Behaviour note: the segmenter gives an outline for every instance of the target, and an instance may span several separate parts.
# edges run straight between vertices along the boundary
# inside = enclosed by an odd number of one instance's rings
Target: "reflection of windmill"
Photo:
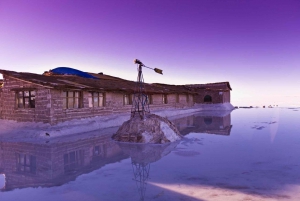
[[[179,142],[180,141],[176,141],[176,142],[164,144],[139,144],[123,143],[119,143],[120,148],[121,148],[124,153],[130,155],[131,158],[134,177],[133,180],[135,180],[140,197],[140,201],[144,200],[147,184],[147,180],[149,179],[150,171],[150,164],[155,162],[159,160],[163,157],[169,154],[176,146]]]
[[[134,175],[134,179],[136,183],[138,191],[140,195],[140,201],[142,201],[144,200],[147,184],[148,183],[146,183],[149,177],[150,168],[150,164],[141,164],[133,162],[132,161],[132,166]]]
[[[135,114],[138,113],[141,118],[144,119],[145,114],[150,113],[149,104],[149,98],[146,93],[145,91],[144,84],[144,80],[142,72],[142,67],[144,67],[152,69],[157,73],[162,74],[162,70],[155,68],[154,69],[146,66],[140,61],[140,60],[136,59],[134,61],[135,64],[138,64],[138,71],[137,84],[134,95],[133,100],[131,112],[131,117],[135,117]]]

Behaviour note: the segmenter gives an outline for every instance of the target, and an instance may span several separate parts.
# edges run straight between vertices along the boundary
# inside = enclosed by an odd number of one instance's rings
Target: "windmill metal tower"
[[[147,186],[147,181],[149,177],[150,168],[150,164],[144,164],[132,162],[132,166],[134,175],[134,179],[136,183],[137,187],[140,197],[140,201],[143,201],[144,199]]]
[[[137,70],[138,70],[138,74],[137,79],[135,92],[133,98],[131,112],[131,118],[135,117],[135,115],[139,115],[141,119],[144,119],[146,114],[150,113],[149,104],[149,97],[146,93],[146,91],[144,85],[144,80],[142,72],[142,67],[145,67],[153,70],[157,73],[162,74],[162,70],[155,68],[154,69],[146,66],[139,60],[135,58],[134,63],[138,65]]]

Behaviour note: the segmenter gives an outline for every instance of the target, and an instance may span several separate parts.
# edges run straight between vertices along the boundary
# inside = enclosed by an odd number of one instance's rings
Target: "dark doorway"
[[[206,95],[204,98],[204,102],[212,102],[212,97],[210,95]]]
[[[212,120],[213,122],[212,118],[208,117],[206,117],[204,118],[204,122],[207,126],[208,125],[212,124]]]

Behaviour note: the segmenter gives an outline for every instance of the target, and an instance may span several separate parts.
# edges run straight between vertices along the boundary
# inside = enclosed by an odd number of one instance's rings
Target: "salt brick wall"
[[[55,124],[69,120],[114,114],[125,113],[130,113],[132,105],[124,105],[123,98],[125,93],[115,92],[105,92],[105,103],[103,107],[98,107],[90,108],[88,102],[89,92],[83,92],[83,107],[79,108],[63,109],[63,104],[62,91],[58,90],[44,88],[44,87],[18,80],[14,78],[4,75],[4,86],[2,90],[0,101],[0,118],[5,119],[21,121],[28,121],[41,122]],[[177,104],[176,100],[177,94],[168,94],[167,96],[168,104],[162,104],[162,94],[155,94],[151,96],[154,104],[150,104],[150,111],[152,110],[172,108],[181,108],[192,107],[194,104],[194,99],[193,95],[189,95],[189,102],[187,102],[187,94],[179,94],[179,101]],[[16,92],[10,89],[36,88],[36,99],[35,108],[16,108]]]
[[[223,118],[223,126],[226,127],[231,125],[231,115],[229,114],[227,115],[221,118]]]
[[[82,139],[77,141],[52,144],[38,144],[19,142],[0,142],[0,155],[2,155],[0,168],[6,176],[6,190],[17,188],[41,186],[50,186],[62,184],[74,179],[83,172],[88,172],[99,168],[106,164],[107,162],[120,160],[120,156],[125,158],[120,148],[117,144],[111,142],[111,134],[105,134],[98,137]],[[84,163],[76,173],[64,173],[64,155],[77,150],[82,150],[84,154]],[[36,174],[33,174],[21,172],[17,172],[16,157],[16,153],[20,153],[35,156],[36,158]],[[98,160],[97,165],[91,165],[94,159],[93,152],[95,146],[100,146],[100,156],[95,160]]]
[[[177,129],[181,132],[186,129],[186,128],[194,125],[194,116],[186,116],[188,117],[179,118],[181,119],[172,120],[172,122],[176,125]]]
[[[123,99],[124,97],[124,93],[110,92],[105,92],[105,103],[103,107],[98,107],[90,108],[88,104],[88,99],[89,93],[84,91],[83,96],[83,108],[74,109],[76,108],[68,109],[63,109],[62,102],[63,100],[61,96],[61,91],[51,90],[51,106],[50,113],[51,123],[54,124],[65,121],[74,119],[91,117],[109,115],[109,114],[128,113],[131,111],[132,105],[124,105]],[[162,109],[169,108],[179,108],[190,107],[194,104],[192,95],[190,95],[189,102],[186,102],[186,95],[180,95],[181,99],[180,99],[179,103],[176,103],[176,94],[171,94],[167,95],[168,104],[162,104],[162,94],[154,94],[152,96],[153,104],[150,104],[150,110]]]
[[[93,117],[98,116],[102,116],[112,114],[122,113],[126,112],[130,112],[131,108],[131,105],[124,105],[123,100],[123,95],[125,94],[119,93],[115,93],[109,92],[105,93],[105,102],[103,107],[89,107],[88,98],[90,92],[83,92],[83,107],[79,108],[63,109],[63,99],[61,95],[62,91],[55,90],[51,90],[51,123],[54,124],[65,121],[75,119]]]
[[[230,122],[231,124],[230,118],[230,114],[228,115],[224,117],[215,117],[217,116],[212,117],[208,116],[201,116],[195,117],[195,118],[194,122],[196,126],[197,125],[201,126],[204,130],[219,130],[223,128],[227,127],[231,125]],[[211,124],[207,124],[205,123],[205,119],[211,119],[212,121],[212,123]]]
[[[152,104],[150,104],[150,110],[162,109],[171,108],[181,108],[192,107],[194,104],[194,100],[193,95],[189,95],[189,102],[187,102],[187,99],[185,94],[179,94],[179,100],[178,104],[176,101],[177,97],[177,94],[167,94],[167,104],[163,104],[162,94],[153,94],[152,97]]]
[[[217,132],[214,134],[222,134],[220,135],[226,134],[226,128],[230,127],[231,125],[231,115],[229,114],[223,117],[209,116],[193,116],[195,115],[185,117],[171,121],[176,125],[177,129],[181,132],[182,136],[191,132],[199,132],[204,131],[202,132],[208,131]],[[212,120],[210,125],[205,123],[205,119],[209,119]]]
[[[226,103],[230,103],[230,91],[225,91],[227,92],[223,92],[223,102]]]
[[[2,88],[0,88],[0,120],[2,117],[2,111],[3,107],[2,94]]]
[[[219,91],[205,90],[201,90],[199,94],[194,96],[194,99],[195,103],[198,103],[205,104],[203,103],[210,104],[208,103],[215,104],[229,102],[230,102],[230,92],[222,92],[222,94],[219,94]],[[212,97],[212,102],[206,103],[208,102],[204,102],[204,98],[207,94],[208,95]]]
[[[10,189],[30,186],[36,184],[41,184],[46,185],[48,180],[51,178],[51,154],[49,145],[45,145],[28,143],[20,142],[2,142],[0,146],[3,153],[2,163],[2,167],[6,176],[6,189],[8,190]],[[33,174],[21,172],[17,172],[17,153],[31,155],[36,157],[36,161],[37,165],[36,170],[36,174]]]
[[[2,103],[1,118],[5,119],[21,121],[28,121],[43,122],[47,123],[50,119],[50,104],[49,106],[50,100],[50,90],[40,86],[18,80],[14,78],[4,75],[4,85],[2,89],[1,101]],[[35,108],[16,108],[16,92],[11,90],[17,88],[36,88],[36,99]]]

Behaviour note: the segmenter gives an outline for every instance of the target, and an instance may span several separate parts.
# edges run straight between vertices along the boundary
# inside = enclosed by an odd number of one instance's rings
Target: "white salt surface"
[[[142,133],[142,135],[144,139],[145,142],[150,142],[152,140],[153,136],[154,135],[150,135],[152,134],[146,131]]]
[[[225,111],[223,110],[228,110],[230,111],[234,109],[234,108],[231,103],[225,103],[221,104],[195,104],[195,107],[201,107],[204,112],[204,110],[207,111],[213,111],[217,110],[219,111],[221,110]]]
[[[7,120],[0,119],[0,138],[13,139],[40,138],[47,138],[46,133],[50,134],[50,138],[56,137],[86,132],[92,131],[100,129],[118,126],[122,125],[123,122],[129,120],[130,116],[127,112],[126,114],[122,114],[105,116],[101,116],[90,118],[85,118],[72,120],[54,125],[46,124],[42,123],[26,122],[19,122]],[[163,117],[171,117],[181,115],[189,114],[203,110],[203,106],[198,105],[194,107],[187,109],[171,109],[151,111],[153,113]],[[222,104],[211,104],[210,109],[218,112]],[[225,103],[223,107],[228,109],[230,104]]]
[[[165,136],[170,142],[174,142],[180,139],[180,137],[171,129],[169,125],[164,122],[160,122],[160,126],[161,130],[165,135]]]

